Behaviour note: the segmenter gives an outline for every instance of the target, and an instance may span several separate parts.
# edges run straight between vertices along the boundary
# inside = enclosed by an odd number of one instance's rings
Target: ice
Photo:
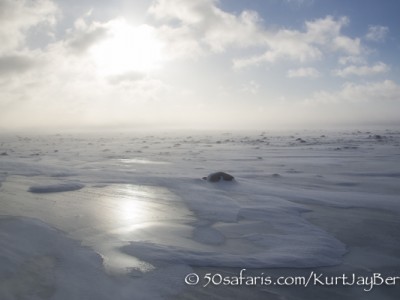
[[[224,243],[225,241],[225,236],[219,231],[209,226],[198,226],[193,229],[193,239],[201,243],[215,245],[219,245]]]
[[[72,240],[59,231],[38,220],[25,218],[2,217],[0,221],[0,291],[1,299],[9,300],[20,299],[50,299],[59,300],[82,299],[132,299],[132,295],[141,299],[160,299],[161,294],[166,295],[175,293],[182,285],[176,276],[183,276],[192,270],[188,267],[177,265],[144,274],[137,274],[136,278],[128,277],[123,278],[107,274],[104,269],[101,256],[89,248],[81,246],[77,241]]]
[[[380,267],[396,271],[400,267],[398,217],[400,213],[399,160],[400,133],[396,131],[346,132],[253,133],[230,133],[150,134],[77,135],[64,134],[45,136],[3,136],[0,160],[0,240],[0,299],[160,299],[173,298],[184,290],[184,276],[194,270],[243,268],[271,270],[278,268],[315,268],[328,267],[333,270],[348,271],[352,268],[373,270]],[[222,169],[235,177],[235,181],[211,183],[201,178]]]
[[[59,183],[61,184],[45,185],[41,185],[31,186],[28,191],[34,193],[52,193],[70,191],[78,190],[84,187],[84,185],[79,183]]]

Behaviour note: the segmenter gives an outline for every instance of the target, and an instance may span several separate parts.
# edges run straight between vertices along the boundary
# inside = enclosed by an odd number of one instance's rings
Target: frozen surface
[[[25,136],[9,135],[0,138],[0,166],[0,231],[1,238],[0,259],[0,299],[131,299],[136,296],[142,299],[174,298],[182,292],[184,276],[195,268],[277,268],[358,267],[375,262],[375,267],[390,266],[395,270],[399,270],[400,202],[400,131],[344,132],[258,133],[201,133],[181,135],[166,134],[144,135],[123,133],[112,136],[80,135]],[[234,175],[236,181],[211,183],[200,179],[217,170]],[[369,235],[374,233],[374,240],[367,236],[358,225],[362,223]]]
[[[183,276],[191,269],[183,266],[173,266],[140,276],[123,278],[107,274],[104,270],[102,257],[89,248],[83,247],[76,241],[72,240],[59,231],[38,220],[27,218],[2,217],[0,221],[0,291],[1,299],[7,300],[16,299],[61,299],[65,300],[76,299],[132,299],[132,295],[141,299],[159,299],[161,293],[167,295],[181,288],[177,276]]]
[[[79,183],[60,183],[62,184],[48,185],[37,185],[31,186],[28,190],[29,192],[36,193],[54,193],[58,192],[71,191],[78,190],[84,187],[84,185]]]

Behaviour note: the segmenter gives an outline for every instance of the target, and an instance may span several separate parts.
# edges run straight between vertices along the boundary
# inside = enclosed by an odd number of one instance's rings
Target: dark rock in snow
[[[297,138],[296,141],[299,141],[301,143],[306,143],[306,141],[301,138]]]
[[[384,138],[380,135],[374,135],[373,137],[377,140],[381,140]]]
[[[227,173],[223,172],[216,172],[210,174],[206,177],[203,177],[203,180],[206,180],[210,182],[219,182],[220,180],[229,181],[235,180],[233,179],[235,178],[231,175]]]

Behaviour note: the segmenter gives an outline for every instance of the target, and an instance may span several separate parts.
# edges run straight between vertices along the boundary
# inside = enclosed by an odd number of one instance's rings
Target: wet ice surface
[[[203,290],[191,290],[184,286],[183,277],[193,270],[244,268],[249,269],[323,267],[343,271],[379,269],[398,272],[400,264],[399,218],[400,210],[400,131],[362,132],[322,133],[308,132],[286,134],[260,133],[243,134],[233,133],[184,135],[160,134],[156,135],[118,134],[113,136],[75,135],[29,136],[1,136],[0,144],[0,172],[0,233],[1,237],[0,258],[0,299],[130,299],[134,296],[143,299],[164,299],[170,297],[211,297]],[[200,179],[215,171],[224,171],[235,176],[234,182],[211,183]],[[276,290],[272,287],[257,291],[294,299],[287,289]],[[211,290],[217,296],[228,299],[229,292]],[[393,293],[379,295],[389,300]]]

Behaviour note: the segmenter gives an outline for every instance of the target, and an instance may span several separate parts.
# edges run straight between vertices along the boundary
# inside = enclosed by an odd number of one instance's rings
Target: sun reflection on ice
[[[181,200],[174,194],[163,188],[149,186],[127,185],[112,185],[100,189],[102,196],[99,200],[102,208],[100,217],[102,221],[107,220],[107,228],[105,234],[97,235],[93,241],[99,251],[105,255],[104,260],[104,264],[109,271],[115,272],[119,272],[133,268],[144,272],[154,269],[152,265],[119,251],[118,248],[132,241],[155,239],[160,238],[159,233],[160,228],[165,228],[174,224],[178,224],[193,217],[186,207],[182,206]]]
[[[44,184],[48,184],[48,178],[39,176],[33,177],[9,176],[6,181],[2,183],[2,196],[0,202],[3,214],[23,217],[36,218],[46,223],[50,226],[64,231],[71,237],[82,242],[82,245],[90,247],[102,256],[107,270],[114,272],[128,272],[132,268],[139,269],[143,271],[150,270],[152,266],[130,255],[123,253],[118,249],[132,241],[170,239],[171,235],[166,234],[165,230],[173,231],[192,221],[193,217],[180,198],[166,188],[155,186],[148,186],[128,184],[117,184],[90,186],[74,191],[55,193],[35,194],[26,191],[28,186]]]
[[[155,214],[152,210],[151,206],[155,204],[148,200],[157,198],[153,193],[146,188],[142,187],[121,188],[116,191],[117,199],[116,206],[114,211],[116,219],[125,223],[128,225],[131,224],[144,223],[142,222],[150,221]]]

